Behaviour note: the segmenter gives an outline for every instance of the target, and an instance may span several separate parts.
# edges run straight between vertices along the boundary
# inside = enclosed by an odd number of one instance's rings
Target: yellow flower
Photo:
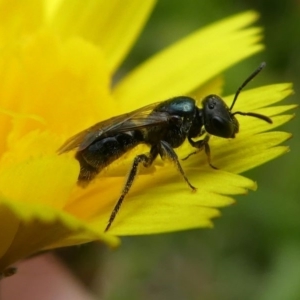
[[[213,138],[210,143],[213,162],[221,170],[214,170],[209,167],[202,152],[181,163],[189,179],[199,190],[192,194],[173,166],[158,159],[150,169],[142,169],[110,230],[104,233],[109,216],[122,189],[124,179],[135,155],[149,150],[144,147],[138,147],[100,174],[98,179],[85,189],[78,187],[76,183],[79,170],[78,162],[74,159],[74,153],[58,155],[56,151],[67,138],[97,122],[176,95],[190,95],[200,97],[219,91],[220,83],[218,76],[222,71],[243,59],[263,49],[259,28],[247,27],[257,19],[256,13],[248,12],[232,17],[195,32],[147,61],[131,72],[112,88],[112,77],[135,41],[150,13],[155,1],[125,1],[115,0],[61,1],[41,0],[13,2],[7,0],[0,3],[0,77],[0,112],[1,146],[0,170],[0,272],[18,260],[41,250],[99,240],[115,247],[119,242],[117,235],[146,234],[212,226],[211,219],[219,215],[218,208],[233,203],[232,195],[246,193],[248,189],[255,189],[255,182],[236,174],[261,164],[286,152],[288,147],[278,145],[290,137],[288,133],[268,131],[290,120],[291,115],[278,115],[294,106],[268,106],[281,100],[291,93],[290,84],[280,84],[249,90],[241,94],[234,109],[262,113],[272,118],[273,125],[249,117],[240,117],[241,132],[232,140]],[[177,152],[181,159],[192,150],[186,143]],[[228,96],[225,101],[231,103],[233,96]]]

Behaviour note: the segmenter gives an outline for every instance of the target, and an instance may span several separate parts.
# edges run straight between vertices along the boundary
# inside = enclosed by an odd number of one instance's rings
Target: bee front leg
[[[211,159],[211,153],[209,143],[210,136],[208,135],[207,134],[203,140],[195,141],[194,141],[190,138],[188,138],[189,143],[194,147],[198,149],[197,150],[191,153],[186,157],[181,160],[185,160],[189,158],[190,156],[195,154],[202,150],[204,146],[204,148],[207,158],[209,165],[214,169],[219,169],[213,165],[212,166]]]
[[[136,156],[134,160],[130,171],[120,197],[119,198],[111,214],[107,225],[105,229],[105,232],[107,232],[111,226],[120,208],[125,197],[128,193],[136,177],[140,163],[144,163],[142,164],[146,167],[152,166],[151,165],[158,154],[157,148],[156,147],[152,147],[150,153],[151,154],[145,155],[147,154],[143,154]]]

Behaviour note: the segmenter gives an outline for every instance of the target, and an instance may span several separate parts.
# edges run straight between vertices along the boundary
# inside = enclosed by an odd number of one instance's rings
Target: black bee
[[[128,113],[113,117],[107,120],[100,122],[68,139],[57,152],[62,153],[75,149],[77,150],[75,157],[80,162],[80,171],[77,184],[84,186],[94,179],[99,172],[130,150],[140,144],[147,144],[150,148],[150,152],[135,157],[124,187],[108,221],[105,231],[110,228],[123,201],[135,180],[140,163],[149,168],[158,155],[163,159],[168,159],[173,162],[183,178],[192,190],[196,189],[189,181],[184,172],[174,148],[181,146],[186,139],[197,150],[184,159],[204,148],[210,165],[214,168],[211,163],[209,141],[210,135],[226,138],[234,138],[239,131],[239,124],[235,115],[251,116],[272,124],[270,117],[250,112],[231,111],[241,90],[266,66],[263,62],[245,81],[239,88],[236,93],[230,108],[225,103],[218,95],[209,95],[202,100],[202,108],[197,107],[194,99],[186,96],[178,96],[165,101],[149,105]],[[193,140],[202,136],[205,138],[198,140]]]

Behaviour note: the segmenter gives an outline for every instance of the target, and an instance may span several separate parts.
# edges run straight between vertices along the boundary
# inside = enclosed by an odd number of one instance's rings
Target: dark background
[[[258,182],[258,190],[246,196],[237,197],[237,204],[222,210],[222,217],[215,220],[215,228],[141,237],[132,237],[122,238],[122,246],[114,252],[102,245],[95,243],[67,249],[58,250],[58,253],[83,282],[103,299],[213,299],[234,300],[246,299],[267,300],[300,300],[300,196],[299,173],[300,164],[298,151],[299,147],[299,117],[280,129],[293,133],[293,139],[288,142],[291,152],[267,164],[243,174]],[[224,94],[233,93],[241,82],[240,73],[248,74],[262,61],[267,61],[267,67],[255,81],[255,86],[283,82],[294,82],[296,95],[287,99],[286,103],[298,103],[300,59],[300,1],[264,0],[233,1],[213,0],[208,1],[184,0],[165,0],[159,2],[135,47],[121,69],[122,75],[153,54],[196,29],[236,13],[251,9],[257,10],[261,16],[258,25],[264,27],[266,50],[234,66],[224,74],[225,81]]]

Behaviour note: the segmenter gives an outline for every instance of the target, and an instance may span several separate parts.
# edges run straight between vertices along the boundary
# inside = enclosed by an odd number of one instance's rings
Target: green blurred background
[[[299,174],[300,162],[298,158],[300,121],[299,117],[280,129],[293,133],[293,139],[288,142],[291,152],[267,164],[243,174],[258,182],[259,189],[246,196],[237,197],[237,204],[222,210],[222,217],[215,220],[215,228],[141,237],[128,237],[122,239],[122,246],[114,252],[96,243],[57,251],[79,278],[102,299],[202,299],[245,300],[249,299],[266,300],[300,300],[300,196]],[[236,13],[251,9],[257,10],[261,15],[258,25],[265,27],[265,38],[266,50],[234,66],[224,74],[226,84],[224,94],[233,93],[241,83],[240,73],[247,75],[262,61],[267,61],[267,67],[250,87],[279,82],[294,82],[296,94],[299,89],[300,63],[300,1],[264,0],[223,1],[219,0],[201,1],[191,0],[179,1],[165,0],[159,2],[133,51],[122,67],[122,73],[127,72],[139,63],[163,48],[198,28]],[[298,103],[297,95],[287,99],[286,103]]]

